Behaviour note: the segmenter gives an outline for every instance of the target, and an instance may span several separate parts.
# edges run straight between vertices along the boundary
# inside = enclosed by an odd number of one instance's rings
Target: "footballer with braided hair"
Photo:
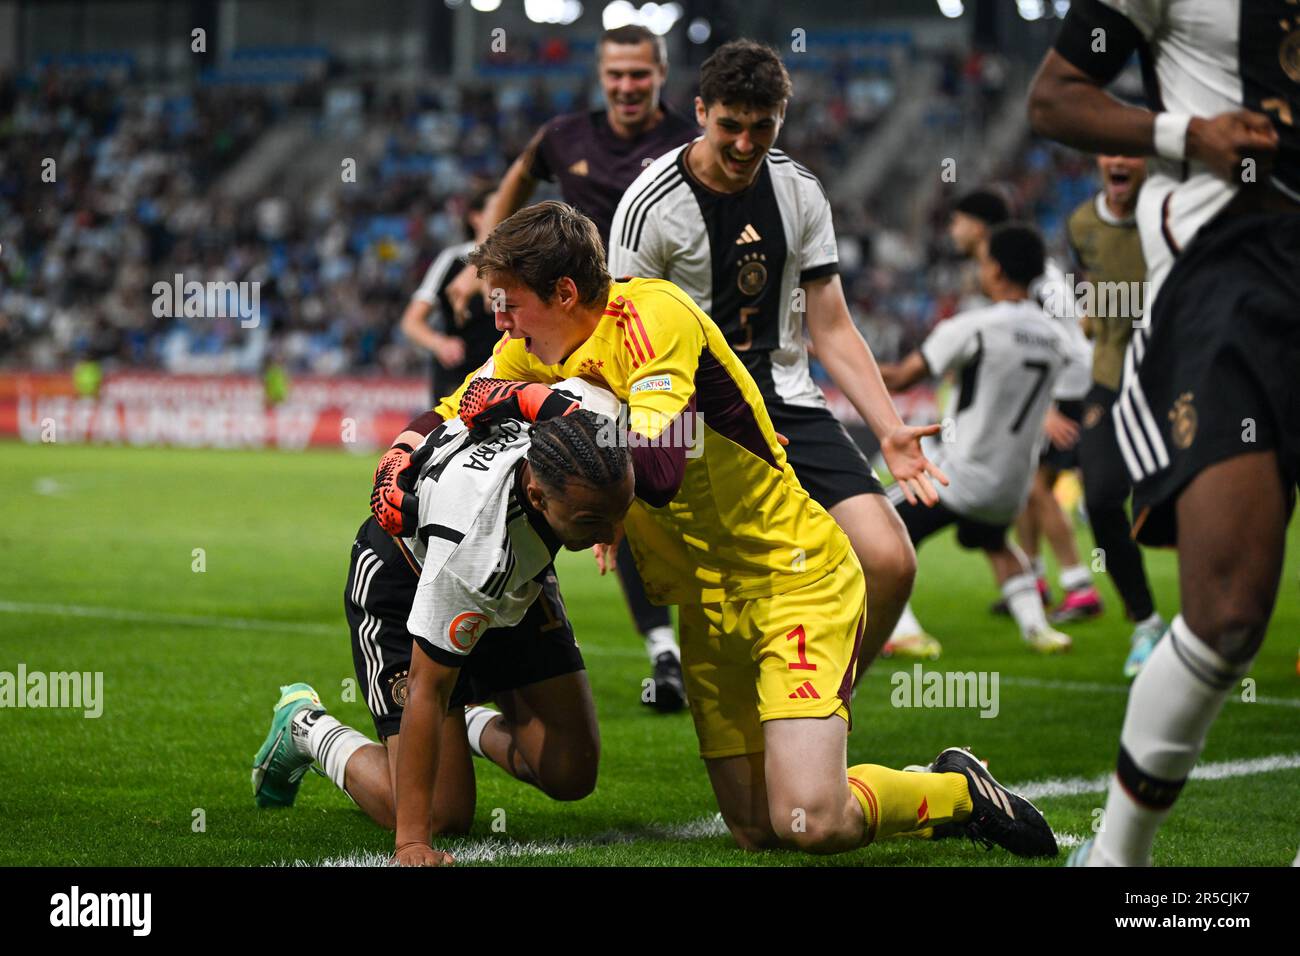
[[[534,428],[528,458],[533,474],[542,484],[561,493],[573,481],[597,488],[617,485],[622,479],[630,459],[626,447],[603,440],[601,416],[586,411],[546,421]]]
[[[1058,850],[1049,825],[1031,803],[1003,787],[966,751],[951,747],[922,774],[867,763],[845,767],[851,693],[864,634],[867,597],[861,566],[844,531],[800,483],[780,441],[758,385],[714,321],[678,286],[663,279],[610,277],[596,225],[569,206],[549,200],[521,210],[497,226],[468,260],[504,296],[495,323],[506,335],[487,362],[456,391],[407,427],[406,436],[457,418],[475,430],[499,408],[544,411],[541,389],[549,383],[597,383],[626,405],[626,418],[595,443],[565,441],[565,468],[575,464],[585,476],[603,475],[605,447],[626,444],[633,466],[635,498],[623,519],[627,541],[652,602],[678,605],[686,694],[703,758],[722,816],[738,846],[748,849],[785,847],[813,853],[839,853],[894,835],[954,823],[956,831],[1024,856],[1053,856]],[[407,739],[398,762],[398,859],[420,862],[434,853],[428,847],[402,846],[421,832],[418,780],[428,779],[425,764],[408,770]],[[584,481],[568,480],[563,497],[543,502],[544,478],[528,499],[551,523],[567,519],[565,500],[597,492]],[[376,511],[403,523],[382,481]],[[402,736],[416,726],[413,695]],[[558,466],[543,445],[534,460]],[[527,383],[511,390],[480,381]],[[487,399],[469,401],[476,388],[488,391]]]
[[[363,524],[354,543],[344,599],[356,671],[381,744],[327,714],[316,692],[304,682],[282,687],[269,735],[254,760],[253,785],[258,806],[289,806],[313,761],[376,822],[397,832],[395,862],[412,865],[451,863],[450,855],[431,848],[431,835],[467,832],[475,810],[473,755],[486,758],[557,800],[579,800],[595,789],[600,737],[585,668],[560,596],[552,561],[561,547],[576,551],[612,542],[634,495],[631,454],[626,445],[606,440],[614,423],[591,407],[614,413],[618,408],[610,394],[577,379],[557,385],[521,399],[524,407],[548,408],[547,413],[506,415],[511,400],[499,401],[471,424],[456,416],[433,431],[410,457],[405,502],[414,522],[408,535],[389,537],[373,516]],[[500,397],[503,382],[485,385]]]

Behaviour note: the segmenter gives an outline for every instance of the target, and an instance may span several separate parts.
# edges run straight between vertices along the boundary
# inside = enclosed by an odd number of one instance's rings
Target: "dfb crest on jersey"
[[[756,296],[762,292],[767,282],[768,272],[764,262],[765,256],[761,253],[753,252],[743,257],[740,262],[738,278],[738,287],[742,294],[749,296]]]
[[[1279,48],[1279,59],[1282,70],[1293,82],[1300,83],[1300,29],[1294,29],[1284,37]]]
[[[406,706],[408,695],[408,670],[402,670],[389,678],[390,697],[395,705],[402,708]]]
[[[1172,437],[1174,445],[1181,450],[1186,450],[1193,442],[1197,433],[1198,417],[1193,403],[1194,397],[1192,392],[1186,392],[1179,396],[1169,414],[1169,418],[1172,423]]]

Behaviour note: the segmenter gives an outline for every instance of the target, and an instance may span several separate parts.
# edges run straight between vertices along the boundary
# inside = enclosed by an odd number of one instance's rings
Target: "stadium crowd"
[[[290,372],[422,374],[429,359],[397,330],[403,306],[440,249],[463,238],[464,199],[481,182],[496,179],[546,117],[600,102],[594,79],[584,93],[506,74],[490,81],[405,90],[360,83],[357,140],[380,143],[355,183],[337,182],[310,191],[305,183],[235,198],[220,188],[222,179],[275,124],[298,115],[323,131],[332,119],[320,76],[289,85],[204,85],[178,93],[151,92],[123,75],[49,69],[32,78],[0,75],[0,335],[0,366],[60,370],[86,359],[114,368],[154,368],[176,373],[256,373],[273,364]],[[958,306],[968,274],[960,268],[945,239],[947,195],[935,205],[924,233],[914,236],[874,216],[866,204],[834,202],[843,275],[855,317],[882,361],[902,355]],[[858,70],[846,59],[794,72],[801,107],[791,109],[779,144],[825,178],[843,168],[888,110],[895,94],[888,62],[870,60]],[[1065,213],[1092,188],[1088,163],[1060,148],[1029,142],[999,170],[1013,201],[1051,237],[1058,235]],[[243,328],[237,319],[156,316],[153,285],[179,274],[187,281],[258,282],[261,314],[256,328]],[[977,55],[944,55],[935,95],[978,118],[992,111],[1003,88],[997,64]],[[690,79],[683,70],[671,80],[667,100],[680,109],[690,106]]]

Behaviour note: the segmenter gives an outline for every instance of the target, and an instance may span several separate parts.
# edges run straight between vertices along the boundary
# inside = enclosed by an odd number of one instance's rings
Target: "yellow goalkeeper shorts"
[[[845,558],[823,578],[789,592],[764,598],[679,606],[680,639],[685,683],[703,759],[763,752],[762,721],[786,718],[824,718],[835,714],[850,722],[849,699],[865,622],[866,592],[862,570],[854,553],[847,549]]]

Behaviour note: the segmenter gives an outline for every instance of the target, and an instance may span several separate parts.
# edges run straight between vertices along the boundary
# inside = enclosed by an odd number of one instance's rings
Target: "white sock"
[[[1090,865],[1150,866],[1151,849],[1159,826],[1168,815],[1180,789],[1196,763],[1209,729],[1249,664],[1232,665],[1190,631],[1180,614],[1173,620],[1167,638],[1160,641],[1132,685],[1121,736],[1120,766],[1110,784],[1103,827],[1090,854]],[[1139,787],[1147,794],[1143,803],[1130,794]]]
[[[905,606],[894,629],[890,636],[891,640],[915,634],[924,633],[922,626],[912,610],[909,601]]]
[[[668,652],[680,659],[680,653],[672,626],[663,625],[653,628],[644,635],[646,651],[652,663],[663,653]]]
[[[1062,589],[1066,591],[1073,591],[1092,586],[1092,579],[1089,570],[1082,565],[1076,565],[1062,569],[1059,576],[1059,582]]]
[[[1036,577],[1031,573],[1010,577],[1002,584],[1002,593],[1011,614],[1019,627],[1022,637],[1028,638],[1031,634],[1046,630],[1048,626],[1041,600],[1037,588]]]
[[[482,757],[486,756],[481,748],[481,737],[488,724],[495,718],[502,716],[498,711],[479,705],[475,705],[465,708],[465,721],[470,749],[475,756]]]
[[[1035,578],[1046,578],[1047,569],[1045,559],[1042,555],[1036,555],[1030,558],[1026,555]]]
[[[1158,612],[1153,612],[1149,617],[1136,623],[1137,627],[1162,625],[1164,623]]]
[[[363,734],[319,710],[315,714],[304,708],[293,719],[291,726],[292,739],[296,748],[299,752],[316,760],[336,786],[346,793],[345,780],[345,771],[348,761],[358,749],[374,742]]]

